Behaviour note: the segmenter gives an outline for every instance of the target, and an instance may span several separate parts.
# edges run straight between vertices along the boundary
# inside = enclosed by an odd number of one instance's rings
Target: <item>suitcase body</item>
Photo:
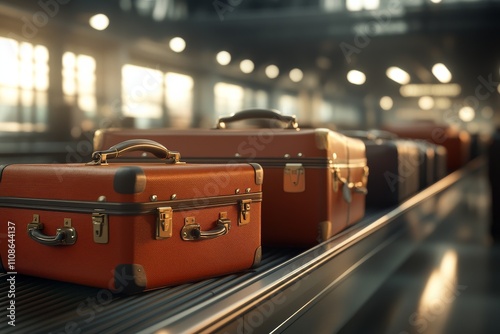
[[[422,154],[417,144],[408,140],[403,140],[386,133],[357,130],[343,132],[345,135],[363,140],[366,146],[366,153],[368,166],[370,166],[370,176],[368,184],[368,192],[366,200],[367,207],[387,207],[397,205],[410,196],[416,194],[419,190],[421,184]],[[381,138],[378,137],[382,134]]]
[[[460,168],[468,162],[470,157],[471,136],[465,131],[456,129],[449,126],[432,123],[422,122],[424,123],[398,124],[391,124],[384,126],[385,130],[392,132],[403,138],[420,139],[429,141],[429,142],[444,146],[446,148],[447,156],[447,171],[450,172],[454,171]]]
[[[95,164],[48,164],[5,165],[1,167],[0,194],[0,214],[2,225],[15,226],[15,264],[9,256],[8,235],[1,234],[0,252],[4,269],[18,273],[109,289],[116,292],[131,293],[245,270],[259,263],[261,254],[260,223],[262,168],[256,164],[220,165],[199,165],[179,163],[152,162],[132,164],[115,162],[103,163],[97,154]],[[160,145],[135,141],[124,143],[125,151],[139,149],[159,154],[165,148]]]
[[[183,157],[186,161],[207,163],[222,162],[256,162],[263,167],[266,180],[263,186],[262,225],[262,245],[291,246],[311,246],[331,237],[362,218],[365,211],[366,186],[368,175],[366,163],[365,147],[362,141],[350,138],[326,129],[310,129],[300,130],[292,128],[239,129],[201,129],[179,130],[168,129],[146,130],[128,130],[110,129],[97,132],[95,136],[95,149],[105,147],[130,138],[144,138],[157,141],[167,146],[183,151]]]

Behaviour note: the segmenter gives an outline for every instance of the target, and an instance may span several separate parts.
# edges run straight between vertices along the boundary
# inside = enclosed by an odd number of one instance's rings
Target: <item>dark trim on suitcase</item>
[[[145,191],[146,187],[146,176],[143,169],[138,166],[125,166],[117,169],[113,181],[113,185],[115,192],[122,194],[136,194]]]
[[[148,202],[142,203],[124,203],[108,202],[78,201],[43,199],[20,198],[14,197],[0,197],[0,207],[17,208],[35,210],[44,210],[83,213],[93,213],[97,211],[104,214],[125,215],[136,215],[152,213],[159,207],[170,207],[175,211],[180,211],[230,205],[237,205],[241,200],[248,199],[257,202],[262,201],[262,192],[253,193],[192,199]]]
[[[0,166],[0,183],[2,179],[2,174],[4,170],[8,165],[9,164],[3,164],[1,165]]]
[[[142,292],[146,289],[147,285],[147,277],[143,266],[136,264],[120,264],[116,266],[114,273],[115,291],[116,293],[133,294]]]

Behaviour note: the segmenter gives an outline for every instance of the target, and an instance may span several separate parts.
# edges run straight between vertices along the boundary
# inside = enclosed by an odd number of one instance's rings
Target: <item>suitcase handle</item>
[[[32,222],[28,224],[27,229],[28,234],[30,238],[39,243],[44,245],[51,246],[57,246],[64,245],[62,246],[72,245],[76,243],[77,237],[76,229],[71,226],[71,222],[69,219],[65,219],[64,227],[58,228],[55,236],[49,236],[45,235],[42,231],[44,227],[39,221],[38,215],[34,215]]]
[[[285,124],[285,129],[298,129],[298,124],[295,116],[289,116],[281,114],[278,110],[270,109],[246,109],[248,110],[243,110],[226,117],[220,117],[215,128],[220,129],[226,129],[226,123],[228,123],[245,120],[256,119],[262,119],[277,120]]]
[[[113,146],[106,150],[96,151],[92,153],[92,161],[88,164],[97,165],[107,165],[107,159],[116,158],[127,152],[142,151],[151,153],[160,159],[167,159],[174,163],[178,163],[180,159],[180,153],[178,152],[168,150],[166,147],[157,142],[146,139],[132,139],[124,141]]]
[[[207,239],[211,239],[219,237],[225,235],[229,232],[231,225],[231,221],[227,217],[227,212],[221,212],[219,218],[216,223],[216,228],[212,230],[202,231],[200,225],[196,223],[194,217],[189,217],[185,218],[185,224],[181,231],[181,236],[182,240],[187,241],[195,241]]]

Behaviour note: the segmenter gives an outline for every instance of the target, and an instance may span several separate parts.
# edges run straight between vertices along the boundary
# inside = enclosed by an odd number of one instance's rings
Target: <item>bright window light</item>
[[[393,100],[391,97],[387,96],[383,96],[380,100],[380,107],[384,110],[390,110],[393,106]]]
[[[302,70],[298,69],[299,68],[295,68],[291,70],[289,74],[290,79],[294,82],[300,82],[303,78],[303,74]]]
[[[346,2],[346,6],[349,11],[360,11],[363,7],[363,0],[347,0]]]
[[[231,55],[229,52],[225,51],[219,51],[221,52],[217,53],[216,58],[217,62],[221,65],[224,66],[228,65],[231,61]]]
[[[396,82],[402,85],[407,84],[410,82],[410,75],[399,67],[391,67],[387,69],[386,73],[387,77]]]
[[[364,84],[366,80],[366,76],[363,72],[356,70],[352,70],[347,73],[347,80],[351,83],[356,85],[360,85]]]
[[[179,53],[185,50],[186,47],[186,43],[184,39],[180,37],[175,37],[171,39],[169,43],[169,46],[171,50],[177,53]]]
[[[464,122],[468,122],[472,121],[475,117],[475,112],[473,108],[468,106],[463,106],[459,111],[459,118]]]
[[[247,74],[253,72],[254,68],[255,67],[253,62],[251,60],[247,59],[240,61],[240,69],[242,72]]]
[[[444,64],[440,63],[436,63],[432,68],[432,72],[437,79],[442,83],[448,83],[451,81],[452,77],[451,73]]]
[[[279,73],[279,68],[275,65],[270,65],[266,67],[265,72],[268,78],[273,79],[277,77],[278,77]]]
[[[418,104],[421,109],[424,110],[429,110],[433,108],[435,103],[433,98],[429,96],[423,96],[418,100]]]
[[[109,18],[104,14],[96,14],[89,19],[89,23],[91,27],[97,30],[101,31],[106,29],[109,25]]]
[[[461,86],[457,84],[409,84],[400,87],[400,92],[402,96],[407,97],[416,97],[429,95],[434,96],[458,96],[461,92]]]

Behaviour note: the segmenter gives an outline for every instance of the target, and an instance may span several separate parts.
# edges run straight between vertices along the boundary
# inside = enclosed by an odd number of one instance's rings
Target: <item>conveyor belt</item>
[[[262,265],[253,271],[206,280],[200,282],[152,291],[132,296],[114,295],[109,291],[19,275],[16,276],[16,327],[9,326],[5,315],[9,286],[4,277],[0,283],[0,305],[1,311],[0,333],[118,333],[149,333],[164,329],[163,333],[196,332],[267,332],[283,330],[325,294],[341,282],[347,282],[356,292],[357,297],[335,312],[337,318],[343,321],[363,304],[369,296],[394,268],[407,258],[416,244],[433,230],[439,219],[434,202],[451,186],[482,164],[477,160],[472,166],[451,175],[394,209],[369,214],[363,221],[329,241],[307,250],[293,249],[264,249]],[[369,286],[355,284],[362,282],[356,272],[362,272],[364,263],[372,258],[386,253],[389,248],[392,255],[386,259],[378,269],[379,274],[373,277]],[[413,221],[400,222],[397,218],[410,209],[414,217]]]

